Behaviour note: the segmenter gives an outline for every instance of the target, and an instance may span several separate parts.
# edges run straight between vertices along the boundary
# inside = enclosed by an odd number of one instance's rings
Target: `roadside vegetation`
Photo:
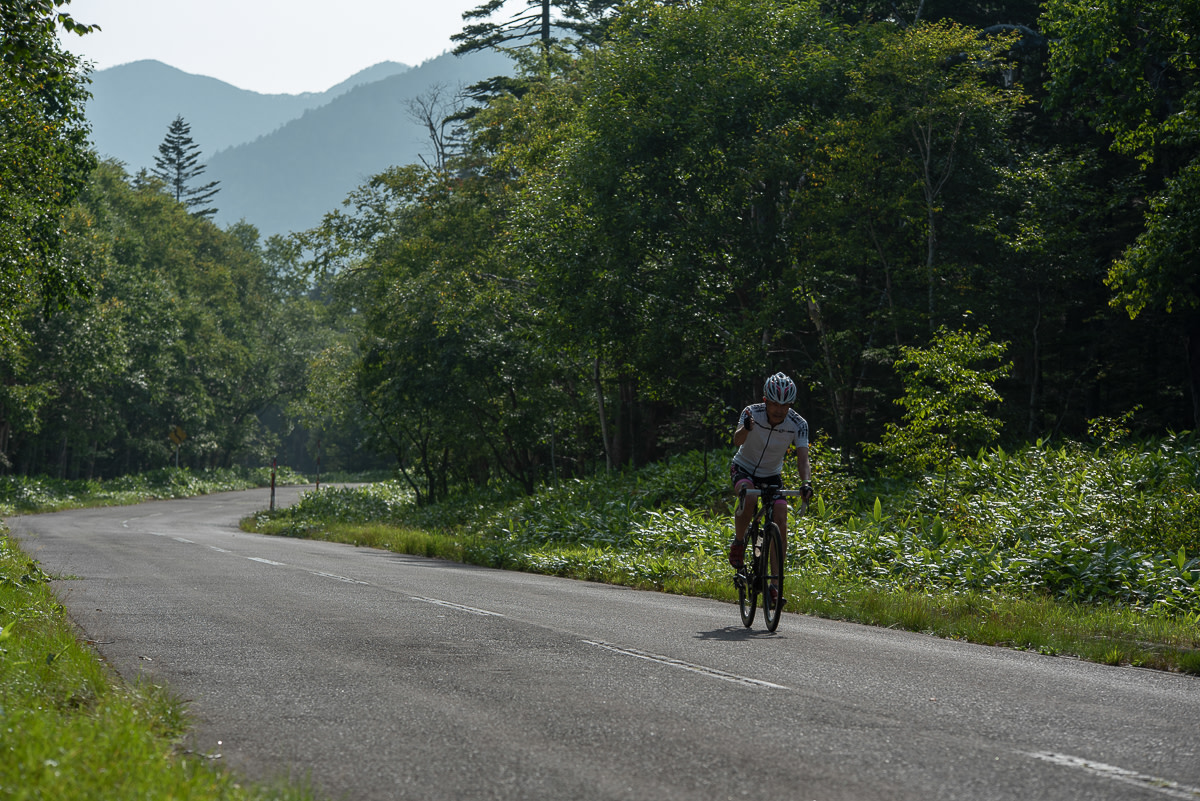
[[[108,671],[88,642],[81,642],[50,586],[51,577],[19,548],[0,522],[0,755],[0,799],[102,799],[162,798],[225,801],[299,801],[316,797],[304,784],[249,785],[220,769],[219,761],[182,751],[182,738],[189,724],[185,703],[166,688],[149,682],[126,683]],[[203,472],[170,469],[106,482],[0,477],[0,515],[141,502],[261,486],[270,472],[239,470]]]
[[[193,470],[186,468],[166,468],[104,480],[98,479],[54,479],[43,476],[0,476],[0,516],[16,514],[61,511],[65,509],[136,504],[147,501],[189,497],[220,492],[240,490],[270,486],[272,469],[239,467]],[[277,468],[275,479],[277,485],[308,483],[307,479],[289,468]]]
[[[857,479],[842,470],[838,452],[818,442],[812,449],[819,494],[805,517],[794,514],[789,525],[787,610],[1098,662],[1200,674],[1200,451],[1193,436],[1171,436],[1153,440],[1039,443],[1011,452],[994,448],[950,463],[944,473],[902,478]],[[691,453],[643,468],[547,485],[532,497],[492,487],[423,507],[396,481],[355,488],[327,488],[305,495],[297,506],[246,519],[245,528],[277,535],[323,539],[492,566],[734,601],[726,550],[732,531],[724,452]]]

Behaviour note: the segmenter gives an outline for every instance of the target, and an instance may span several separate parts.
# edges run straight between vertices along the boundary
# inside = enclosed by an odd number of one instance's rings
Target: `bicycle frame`
[[[742,622],[748,628],[752,625],[760,593],[763,598],[764,616],[768,630],[774,632],[777,626],[784,601],[782,594],[783,584],[785,547],[779,525],[775,523],[773,512],[778,498],[788,499],[802,496],[800,492],[773,487],[760,488],[752,487],[741,490],[736,515],[744,512],[746,502],[757,504],[745,534],[750,550],[742,568],[738,569],[734,577],[734,583],[738,590]],[[801,513],[806,509],[807,504],[802,504]],[[768,518],[767,509],[772,512]]]

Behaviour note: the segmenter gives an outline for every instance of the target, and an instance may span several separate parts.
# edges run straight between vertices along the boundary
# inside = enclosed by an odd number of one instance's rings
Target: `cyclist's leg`
[[[773,515],[773,519],[780,533],[781,543],[784,554],[786,554],[787,541],[788,537],[788,504],[786,498],[777,498],[774,504]]]
[[[734,524],[735,534],[733,542],[731,542],[729,559],[731,566],[740,567],[744,560],[745,534],[747,529],[754,516],[756,504],[748,502],[741,504],[734,517]],[[744,489],[754,487],[753,479],[735,464],[731,464],[731,479],[736,499]]]

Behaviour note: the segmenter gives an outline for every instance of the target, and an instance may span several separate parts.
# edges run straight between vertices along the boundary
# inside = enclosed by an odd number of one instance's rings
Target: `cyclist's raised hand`
[[[742,425],[744,429],[748,431],[753,430],[754,424],[752,414],[748,411],[744,414]]]

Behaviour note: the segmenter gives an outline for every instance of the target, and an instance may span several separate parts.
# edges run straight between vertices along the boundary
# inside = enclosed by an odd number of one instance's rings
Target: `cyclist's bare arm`
[[[753,419],[748,413],[739,419],[739,427],[734,431],[732,442],[735,447],[739,447],[744,443],[748,436],[749,431],[753,428]]]
[[[796,448],[798,474],[802,483],[811,483],[811,468],[808,451],[808,447],[798,448]]]

